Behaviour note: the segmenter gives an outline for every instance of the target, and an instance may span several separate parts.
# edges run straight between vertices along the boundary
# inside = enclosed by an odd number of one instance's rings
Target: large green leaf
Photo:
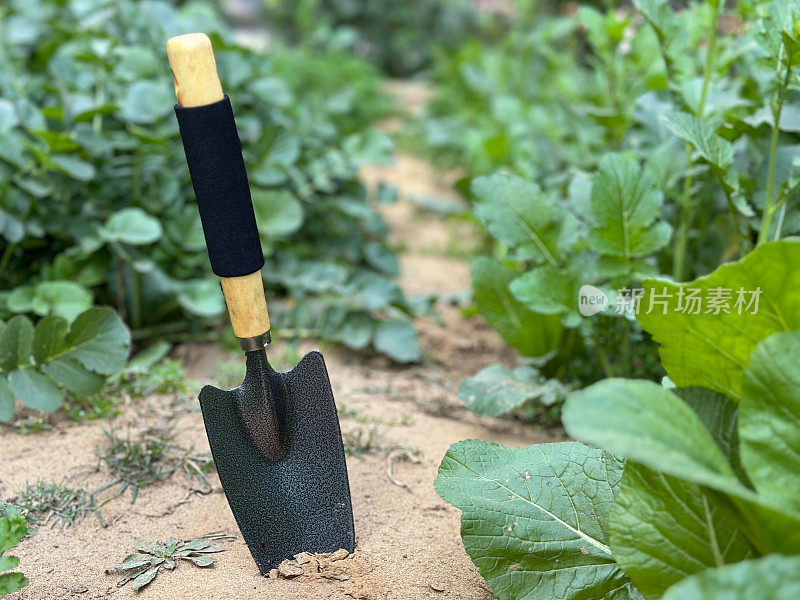
[[[89,371],[75,360],[65,357],[59,357],[40,366],[43,372],[59,385],[68,391],[79,396],[87,396],[99,392],[102,388],[105,381],[105,376]]]
[[[562,420],[568,433],[576,439],[602,447],[622,457],[627,457],[674,476],[696,481],[713,481],[722,486],[736,485],[737,481],[726,458],[693,410],[671,391],[652,381],[611,378],[569,395],[562,414]]]
[[[15,396],[30,408],[47,412],[55,411],[61,404],[64,394],[50,379],[33,366],[19,367],[8,375],[8,383]]]
[[[0,331],[0,370],[10,371],[21,365],[29,363],[31,354],[34,335],[34,326],[28,318],[23,316],[16,316],[9,320]]]
[[[300,203],[290,192],[283,190],[253,190],[253,201],[259,232],[268,238],[286,236],[298,230],[303,223],[303,209]]]
[[[743,560],[753,555],[754,550],[742,531],[738,528],[735,514],[719,495],[710,494],[697,485],[647,468],[629,460],[625,468],[620,488],[609,516],[609,540],[614,558],[637,587],[647,597],[659,598],[668,587],[686,577],[707,568]]]
[[[741,464],[739,453],[738,424],[738,403],[717,392],[697,387],[677,388],[672,391],[685,401],[694,411],[717,444],[741,481],[746,482],[750,481]]]
[[[4,375],[0,374],[0,422],[8,422],[13,418],[15,411],[15,397]]]
[[[645,295],[638,316],[639,323],[661,346],[659,350],[662,364],[673,381],[681,387],[699,386],[714,390],[736,400],[741,399],[743,370],[758,342],[773,333],[800,328],[800,240],[763,243],[739,262],[723,265],[711,274],[685,284],[649,280],[644,283]],[[697,314],[685,299],[689,289],[699,289],[700,297],[709,298],[719,288],[730,291],[729,313],[709,314],[704,304]],[[654,292],[661,295],[665,292],[669,295],[663,307],[658,305],[648,314],[649,300]],[[753,307],[746,304],[752,297],[749,293],[760,290],[757,313],[753,315]],[[745,292],[741,315],[735,305],[739,289]]]
[[[710,569],[686,579],[670,588],[664,596],[662,600],[787,600],[793,598],[800,598],[800,556],[784,556],[776,554],[715,569]]]
[[[571,442],[534,445],[523,449],[468,439],[451,446],[441,463],[435,487],[441,497],[462,510],[461,533],[466,550],[499,600],[573,600],[593,598],[620,600],[639,597],[612,557],[607,538],[607,517],[622,474],[623,464],[608,453]]]
[[[548,380],[532,367],[520,367],[512,370],[500,363],[483,369],[474,376],[462,380],[458,392],[458,399],[476,415],[495,417],[505,414],[517,408],[526,402],[535,400],[545,406],[552,406],[565,392],[565,388],[556,380]]]
[[[471,267],[474,298],[479,311],[484,316],[491,327],[498,331],[505,341],[525,356],[542,356],[557,348],[561,338],[562,328],[559,316],[538,314],[530,310],[513,296],[508,286],[519,275],[515,270],[487,257],[479,257],[473,260]]]
[[[57,316],[51,316],[41,320],[37,325],[34,333],[32,349],[34,358],[37,363],[41,363],[49,359],[64,349],[64,342],[68,329],[68,324],[66,320]]]
[[[399,319],[393,319],[386,321],[380,322],[376,328],[373,342],[376,350],[401,363],[419,362],[422,356],[415,329],[410,323]]]
[[[182,308],[191,314],[203,317],[211,317],[223,313],[225,309],[224,297],[219,286],[216,281],[207,278],[196,280],[180,282],[176,285],[177,289],[177,299]]]
[[[648,255],[664,247],[670,240],[671,228],[667,222],[657,220],[661,212],[663,196],[648,173],[632,160],[620,154],[608,154],[600,161],[600,172],[594,177],[591,194],[591,211],[596,224],[589,233],[588,241],[591,248],[600,254],[618,257],[628,261],[634,258]]]
[[[800,332],[794,331],[775,334],[759,343],[752,355],[751,360],[744,373],[744,394],[739,407],[739,436],[741,443],[741,460],[756,490],[760,493],[795,511],[800,511],[800,403],[800,372],[797,367],[800,356]]]
[[[167,85],[151,80],[135,81],[127,90],[127,94],[122,100],[120,111],[122,118],[133,123],[149,124],[153,123],[170,113],[174,104],[174,94]]]
[[[675,394],[653,382],[640,380],[608,379],[569,395],[562,413],[562,420],[568,433],[578,440],[596,445],[662,473],[717,490],[727,495],[736,506],[749,540],[762,552],[775,551],[800,552],[800,512],[785,509],[769,498],[758,494],[740,482],[719,446],[692,409]]]
[[[518,177],[498,173],[493,175],[474,179],[471,188],[477,199],[474,212],[494,237],[514,251],[514,257],[522,259],[535,259],[539,262],[548,263],[555,268],[560,268],[560,258],[572,243],[568,229],[562,221],[565,213],[550,195],[545,194],[537,185]]]
[[[76,361],[87,369],[103,375],[113,374],[124,367],[128,357],[130,344],[130,332],[116,313],[110,308],[92,308],[79,316],[73,323],[65,339],[64,348],[58,355]]]
[[[92,294],[82,285],[69,281],[55,280],[41,282],[33,286],[19,286],[10,293],[7,301],[9,309],[13,312],[21,313],[30,312],[43,316],[52,314],[61,316],[70,321],[92,306]]]
[[[162,227],[160,221],[140,208],[136,207],[129,207],[117,211],[108,218],[101,231],[105,239],[135,245],[151,244],[159,240],[162,234]]]

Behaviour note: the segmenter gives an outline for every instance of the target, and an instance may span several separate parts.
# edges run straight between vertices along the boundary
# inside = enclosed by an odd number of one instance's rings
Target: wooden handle
[[[219,102],[224,96],[218,75],[211,42],[207,35],[200,33],[192,33],[171,38],[167,44],[167,53],[174,80],[176,97],[179,105],[185,108],[203,106]],[[220,277],[221,284],[234,332],[240,341],[267,335],[270,329],[270,324],[260,270],[251,274],[239,277]]]

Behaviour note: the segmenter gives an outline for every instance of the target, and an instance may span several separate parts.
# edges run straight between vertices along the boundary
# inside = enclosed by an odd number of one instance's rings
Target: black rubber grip
[[[219,277],[233,277],[247,275],[262,269],[264,262],[241,147],[229,98],[225,96],[223,100],[206,106],[186,108],[176,105],[175,109],[203,228],[212,270]]]

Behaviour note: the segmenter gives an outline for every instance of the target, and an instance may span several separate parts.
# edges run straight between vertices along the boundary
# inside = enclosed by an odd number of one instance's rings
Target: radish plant
[[[693,289],[759,289],[760,307],[750,312],[685,315],[673,300],[661,312],[640,318],[641,325],[661,343],[661,356],[669,378],[663,385],[647,380],[611,378],[570,394],[564,406],[563,421],[568,434],[579,441],[514,448],[473,440],[453,444],[441,464],[435,487],[442,497],[462,509],[462,537],[468,552],[500,600],[522,597],[563,600],[586,597],[627,598],[680,598],[680,590],[705,589],[719,579],[735,586],[735,575],[766,569],[755,561],[692,578],[706,570],[777,553],[795,557],[781,563],[783,569],[800,562],[800,503],[795,492],[800,487],[800,378],[795,367],[800,357],[800,326],[797,273],[800,268],[800,240],[763,243],[740,262],[724,265],[710,275],[681,285],[651,279],[645,282],[645,301],[670,285],[677,300]],[[702,597],[724,598],[722,591]]]
[[[639,0],[633,10],[601,12],[584,6],[573,14],[530,21],[530,30],[513,31],[505,45],[464,59],[454,71],[473,92],[461,94],[459,109],[448,85],[440,98],[458,124],[456,144],[468,144],[472,137],[485,141],[487,148],[508,147],[489,161],[466,159],[471,175],[458,185],[473,202],[475,216],[486,229],[493,243],[491,253],[472,261],[472,281],[476,308],[520,355],[523,365],[513,373],[493,365],[461,383],[460,399],[477,414],[496,415],[512,411],[525,416],[555,413],[566,394],[559,384],[576,389],[605,377],[632,376],[658,380],[663,374],[652,340],[621,303],[620,290],[640,290],[645,279],[659,276],[679,281],[710,271],[726,261],[744,256],[758,244],[800,233],[796,207],[800,195],[797,67],[800,62],[800,30],[796,24],[799,3],[782,1],[743,3],[727,12],[722,2],[693,3],[677,13],[666,0]],[[587,290],[606,303],[595,311],[579,304]],[[530,67],[547,85],[528,86],[522,74]],[[481,174],[499,166],[506,167],[501,173]],[[580,109],[568,119],[561,114]]]

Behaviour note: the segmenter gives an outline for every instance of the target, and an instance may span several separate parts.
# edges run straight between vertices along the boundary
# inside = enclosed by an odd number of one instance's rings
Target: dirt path
[[[331,569],[293,579],[261,578],[238,532],[215,473],[209,476],[214,491],[199,494],[182,474],[142,490],[133,505],[128,494],[105,505],[102,513],[110,526],[103,528],[93,516],[68,529],[42,529],[14,550],[32,585],[9,598],[47,600],[72,598],[239,599],[347,600],[351,598],[413,600],[435,598],[482,600],[492,596],[466,555],[459,538],[459,512],[439,499],[432,486],[441,458],[451,443],[470,437],[517,445],[557,439],[552,434],[510,421],[478,419],[462,408],[455,397],[460,379],[495,361],[513,362],[513,356],[481,319],[466,320],[457,307],[441,306],[443,326],[431,317],[417,322],[425,364],[406,368],[393,365],[381,357],[366,358],[328,348],[325,353],[346,439],[371,440],[372,450],[348,459],[357,535],[357,552]],[[119,432],[172,419],[182,446],[209,451],[192,388],[184,405],[168,397],[153,397],[133,404],[113,422],[57,423],[53,429],[25,435],[4,427],[0,441],[0,497],[13,498],[22,486],[39,478],[96,489],[109,479],[105,470],[96,470],[96,448],[104,443],[104,426]],[[418,211],[403,198],[416,193],[448,194],[447,179],[413,157],[399,156],[394,166],[364,172],[368,184],[380,180],[398,183],[402,190],[400,203],[385,206],[385,213],[393,228],[395,242],[402,245],[403,286],[410,295],[455,292],[469,287],[468,265],[458,254],[458,244],[473,238],[467,230]],[[188,564],[163,574],[137,595],[128,587],[116,587],[117,576],[104,575],[105,568],[122,560],[133,548],[134,539],[164,540],[167,536],[188,539],[215,531],[238,535],[217,558],[217,565],[205,571]],[[221,348],[189,344],[178,350],[196,381],[212,381],[219,362],[232,360]]]

